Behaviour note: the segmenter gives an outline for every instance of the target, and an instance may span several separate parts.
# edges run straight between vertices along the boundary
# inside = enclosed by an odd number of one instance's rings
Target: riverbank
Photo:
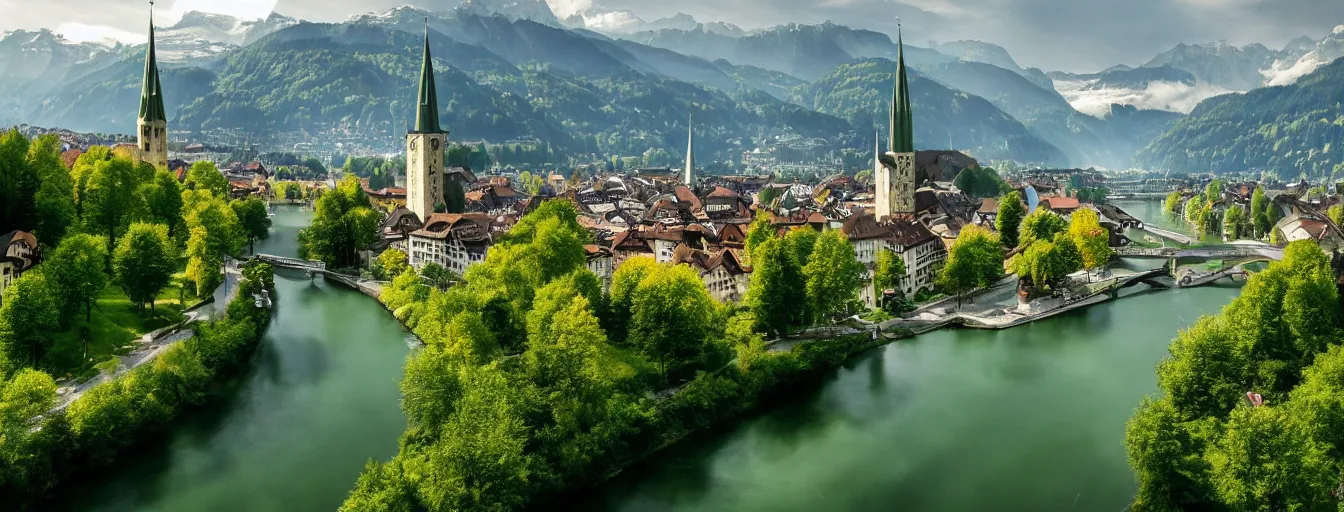
[[[277,268],[275,306],[259,343],[233,377],[209,399],[177,416],[169,427],[155,432],[152,439],[124,452],[111,467],[87,473],[59,488],[60,494],[42,506],[50,512],[119,512],[188,510],[195,512],[286,512],[294,510],[332,510],[339,506],[368,459],[384,459],[394,454],[407,422],[400,409],[398,385],[409,348],[417,343],[381,306],[335,282]],[[278,206],[270,238],[257,242],[257,253],[297,257],[297,232],[309,223],[311,212]]]
[[[34,419],[33,428],[25,434],[5,437],[3,448],[10,463],[0,467],[0,495],[6,496],[6,504],[19,508],[32,507],[63,482],[111,464],[128,449],[145,441],[184,411],[203,403],[238,372],[256,345],[270,318],[269,302],[255,303],[252,295],[275,289],[270,267],[261,265],[243,271],[246,277],[237,283],[238,296],[228,304],[225,318],[196,327],[193,343],[180,343],[172,336],[164,336],[165,344],[148,355],[137,356],[134,367],[84,389],[64,404]]]
[[[1137,288],[1123,300],[1112,301],[1007,330],[944,329],[859,352],[809,385],[797,387],[759,412],[688,438],[627,468],[609,482],[584,490],[559,509],[589,512],[670,510],[713,511],[903,510],[917,512],[956,510],[1123,510],[1135,491],[1123,444],[1125,420],[1143,395],[1155,389],[1151,367],[1165,355],[1171,338],[1202,315],[1214,313],[1239,293],[1239,286],[1214,286],[1156,292]]]

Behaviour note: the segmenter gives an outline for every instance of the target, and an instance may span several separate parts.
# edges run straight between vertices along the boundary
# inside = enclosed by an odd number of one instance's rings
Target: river
[[[1004,331],[941,330],[872,350],[847,362],[816,389],[726,429],[701,434],[630,469],[566,507],[586,511],[796,511],[841,510],[965,511],[1124,510],[1136,488],[1123,445],[1125,422],[1143,395],[1156,391],[1154,366],[1164,355],[1171,339],[1203,314],[1214,314],[1239,293],[1238,284],[1214,287],[1126,292],[1122,299]],[[1122,204],[1127,211],[1145,220],[1160,217],[1160,202]],[[1138,269],[1156,266],[1150,261],[1125,263]],[[1162,223],[1164,227],[1185,230],[1182,225]]]
[[[92,476],[58,490],[59,498],[49,509],[91,511],[286,511],[333,510],[344,500],[367,459],[386,460],[397,452],[397,440],[407,425],[399,407],[398,385],[408,350],[407,333],[374,299],[320,279],[311,282],[300,273],[279,269],[276,280],[277,302],[272,322],[236,389],[173,422],[158,439],[149,440]],[[297,257],[297,231],[306,225],[310,215],[293,208],[282,208],[274,219],[271,238],[257,243],[257,252]]]

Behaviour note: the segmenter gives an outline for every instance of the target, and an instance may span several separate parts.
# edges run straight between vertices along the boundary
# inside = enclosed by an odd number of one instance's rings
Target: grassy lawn
[[[120,287],[115,284],[109,284],[98,297],[87,323],[82,308],[74,314],[71,328],[56,335],[54,344],[47,357],[55,377],[92,375],[92,366],[114,355],[123,355],[129,352],[133,341],[154,330],[175,324],[183,319],[183,308],[179,301],[179,291],[185,281],[184,273],[180,272],[174,276],[173,282],[158,295],[153,313],[146,309],[143,314],[138,311]],[[85,342],[84,332],[87,332],[88,357],[84,357]],[[194,302],[189,291],[184,294],[188,305]],[[67,307],[79,308],[76,304]]]

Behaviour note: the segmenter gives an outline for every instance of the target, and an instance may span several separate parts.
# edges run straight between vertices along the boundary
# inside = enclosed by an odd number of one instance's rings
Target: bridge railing
[[[275,264],[288,267],[321,270],[326,270],[326,266],[325,262],[295,258],[291,258],[265,254],[256,254],[255,258]]]

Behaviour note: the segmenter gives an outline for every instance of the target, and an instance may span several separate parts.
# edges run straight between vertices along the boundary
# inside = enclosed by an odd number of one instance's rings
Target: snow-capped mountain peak
[[[1261,71],[1265,78],[1265,85],[1270,86],[1293,84],[1299,78],[1312,72],[1319,68],[1344,56],[1344,24],[1334,27],[1331,34],[1316,42],[1313,47],[1301,54],[1287,53],[1274,61],[1270,67]]]

